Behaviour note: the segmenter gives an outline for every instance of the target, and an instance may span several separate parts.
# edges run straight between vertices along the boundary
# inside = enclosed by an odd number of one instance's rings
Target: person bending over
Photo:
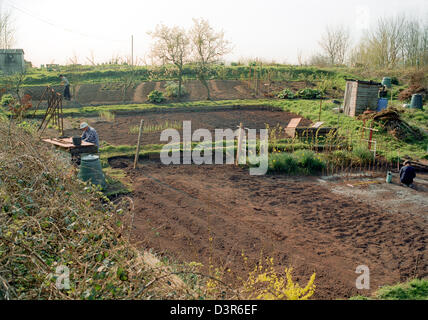
[[[97,133],[95,129],[91,127],[85,122],[80,125],[80,128],[83,132],[82,137],[82,141],[84,141],[95,144],[99,151],[99,138]]]
[[[414,188],[414,186],[413,182],[416,177],[416,172],[414,168],[414,167],[411,166],[411,162],[409,161],[405,161],[403,166],[400,171],[400,182],[408,187],[413,188]]]

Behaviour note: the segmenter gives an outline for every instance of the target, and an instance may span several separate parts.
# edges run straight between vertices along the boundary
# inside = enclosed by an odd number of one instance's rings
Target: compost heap
[[[387,130],[389,134],[400,140],[413,139],[422,139],[423,137],[420,131],[411,127],[408,123],[401,119],[401,113],[404,112],[394,108],[389,108],[374,114],[370,116],[374,121],[378,122]]]

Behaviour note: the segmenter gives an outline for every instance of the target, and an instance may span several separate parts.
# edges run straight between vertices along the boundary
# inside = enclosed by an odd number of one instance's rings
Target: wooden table
[[[95,144],[83,141],[80,146],[75,146],[72,141],[72,138],[67,138],[59,139],[53,138],[55,139],[43,139],[43,141],[52,145],[60,149],[71,153],[72,158],[72,162],[80,164],[80,158],[81,154],[94,154],[98,153],[98,148]]]

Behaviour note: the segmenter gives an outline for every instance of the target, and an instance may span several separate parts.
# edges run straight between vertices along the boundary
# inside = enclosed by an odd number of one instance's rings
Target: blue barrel
[[[410,108],[417,109],[422,109],[423,107],[423,102],[422,95],[420,94],[416,94],[412,96],[411,105],[410,103]]]
[[[91,181],[91,183],[95,185],[100,186],[102,190],[106,188],[106,183],[105,178],[103,173],[99,156],[95,155],[88,155],[81,158],[81,164],[79,173],[78,178],[85,182],[87,181]]]
[[[378,101],[377,113],[378,112],[379,112],[387,108],[388,106],[388,99],[386,98],[380,98]]]
[[[392,79],[389,77],[384,77],[382,81],[382,85],[386,86],[388,88],[392,88]]]

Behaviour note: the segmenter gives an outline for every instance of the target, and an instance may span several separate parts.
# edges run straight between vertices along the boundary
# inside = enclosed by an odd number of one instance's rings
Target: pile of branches
[[[428,93],[428,89],[426,85],[427,83],[427,77],[425,72],[423,71],[419,71],[421,72],[416,72],[411,75],[409,86],[410,87],[400,92],[398,99],[402,101],[410,101],[413,95],[416,94],[420,94],[424,97],[424,101],[425,100]]]
[[[413,128],[406,122],[401,118],[402,111],[395,108],[388,108],[371,116],[374,121],[381,123],[382,127],[386,129],[388,133],[395,137],[396,139],[400,140],[419,139],[423,139],[422,133],[417,129]]]
[[[66,157],[39,141],[31,129],[24,130],[15,124],[0,120],[0,205],[0,300],[5,299],[136,299],[161,298],[189,299],[188,287],[173,287],[168,278],[163,275],[164,269],[158,269],[148,265],[139,251],[130,245],[128,233],[129,229],[122,224],[122,217],[129,214],[131,205],[128,200],[113,204],[94,186],[81,182],[75,178],[75,174]]]

